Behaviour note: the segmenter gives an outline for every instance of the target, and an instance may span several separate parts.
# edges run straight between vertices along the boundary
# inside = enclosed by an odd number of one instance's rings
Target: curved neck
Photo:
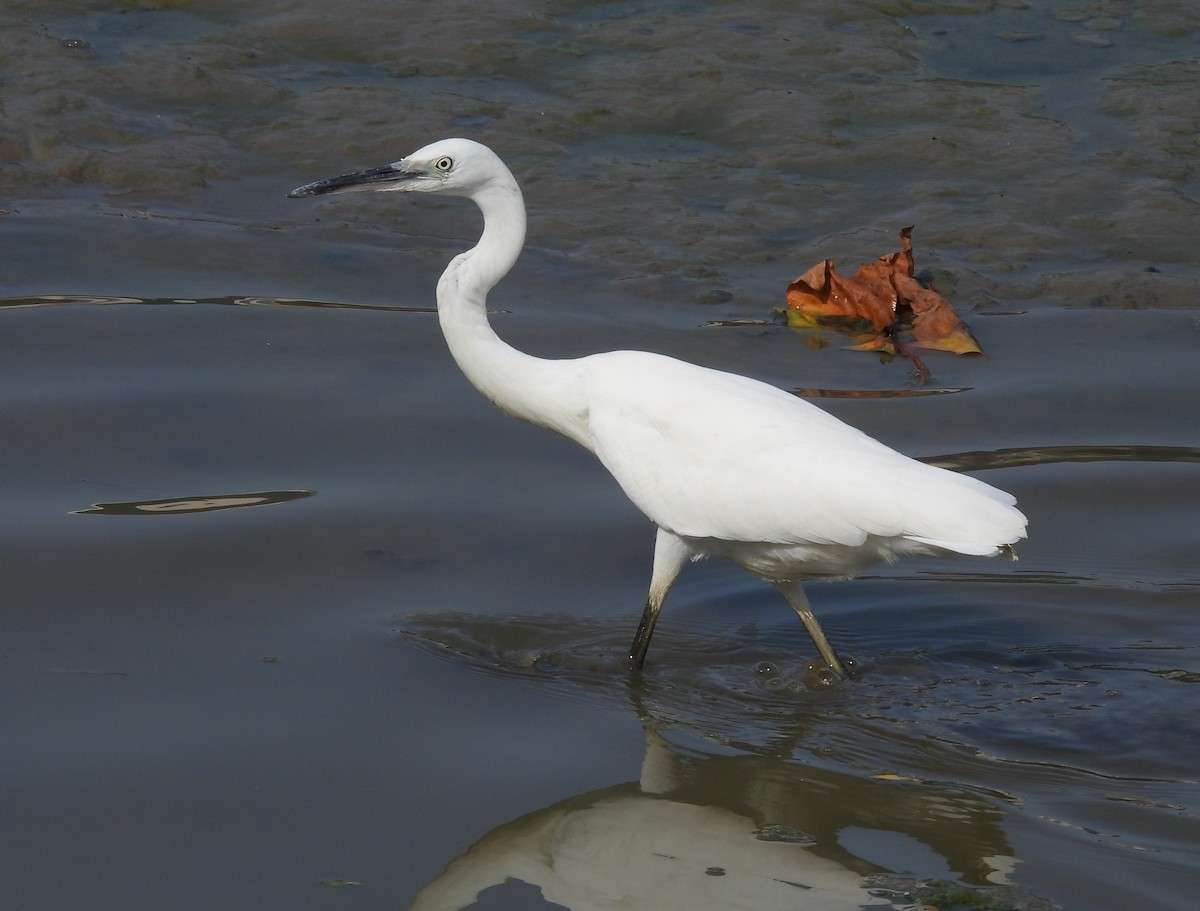
[[[519,256],[524,244],[526,228],[526,212],[521,192],[514,178],[506,171],[504,181],[497,180],[476,193],[472,198],[483,214],[484,224],[482,235],[475,247],[453,260],[439,283],[439,308],[442,303],[442,284],[454,269],[464,290],[474,292],[482,299],[510,270]]]
[[[580,394],[576,362],[536,358],[514,349],[498,337],[487,320],[486,295],[509,271],[518,257],[525,239],[526,216],[522,195],[513,177],[506,172],[506,180],[495,181],[471,196],[484,215],[484,230],[476,246],[451,260],[437,286],[439,322],[452,356],[468,380],[497,406],[514,416],[557,431],[588,447],[585,403],[576,400]]]

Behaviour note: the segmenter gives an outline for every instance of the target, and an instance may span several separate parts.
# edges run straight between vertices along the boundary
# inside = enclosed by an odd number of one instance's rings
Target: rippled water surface
[[[1197,233],[1200,204],[1200,16],[1192,2],[942,2],[394,3],[64,2],[10,3],[0,19],[0,346],[4,509],[0,614],[0,905],[6,908],[835,909],[990,902],[993,908],[1192,909],[1200,882],[1200,439]],[[804,629],[770,587],[718,563],[689,567],[671,596],[641,678],[621,667],[649,579],[652,530],[585,451],[496,412],[455,370],[429,308],[443,263],[473,240],[478,216],[459,200],[284,199],[300,183],[399,157],[447,134],[489,143],[513,166],[531,208],[529,249],[491,301],[498,330],[518,347],[553,357],[636,346],[759,377],[782,387],[839,393],[911,391],[911,367],[782,328],[773,316],[789,280],[827,256],[846,268],[892,250],[898,229],[914,223],[917,263],[964,313],[987,356],[923,355],[940,396],[826,396],[820,405],[904,451],[975,473],[1016,495],[1032,524],[1018,561],[912,559],[851,582],[812,583],[809,595],[830,637],[862,670],[849,684],[823,687]]]

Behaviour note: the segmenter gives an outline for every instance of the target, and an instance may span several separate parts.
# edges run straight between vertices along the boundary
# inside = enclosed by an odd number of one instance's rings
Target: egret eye
[[[438,171],[447,172],[451,170],[453,166],[453,160],[449,157],[442,157],[435,162],[434,166]]]

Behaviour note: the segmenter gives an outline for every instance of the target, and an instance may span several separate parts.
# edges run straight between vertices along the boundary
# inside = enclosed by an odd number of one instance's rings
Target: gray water
[[[1200,204],[1200,16],[1191,3],[512,3],[502,4],[84,3],[9,3],[0,28],[0,342],[4,518],[0,556],[0,906],[16,908],[841,908],[904,905],[917,877],[1017,890],[990,894],[1000,907],[1192,909],[1200,879],[1200,533],[1197,215]],[[863,669],[854,682],[813,688],[811,642],[770,587],[716,562],[689,568],[671,596],[640,681],[620,667],[648,582],[652,529],[585,451],[498,413],[456,372],[428,307],[444,261],[473,241],[479,218],[459,200],[284,199],[305,181],[393,160],[442,135],[467,135],[495,147],[521,180],[531,212],[529,249],[491,299],[497,330],[518,347],[552,357],[637,346],[802,389],[893,392],[911,387],[911,367],[780,327],[772,317],[790,280],[826,256],[845,270],[893,249],[898,229],[914,223],[917,260],[965,315],[987,356],[924,355],[941,396],[821,398],[820,405],[908,454],[944,459],[1016,494],[1031,523],[1019,562],[916,559],[809,589],[830,638]]]

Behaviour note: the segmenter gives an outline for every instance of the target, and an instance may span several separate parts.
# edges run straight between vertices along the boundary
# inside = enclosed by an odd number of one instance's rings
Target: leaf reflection
[[[278,490],[261,492],[184,496],[149,500],[97,503],[88,508],[70,511],[72,515],[96,514],[131,516],[191,514],[246,507],[273,505],[311,496],[316,492],[309,490]]]
[[[918,457],[918,460],[939,467],[957,471],[970,471],[1072,462],[1121,461],[1148,462],[1200,462],[1200,448],[1127,444],[1107,445],[1053,446],[1040,446],[1009,448],[987,451],[973,451],[935,456]]]
[[[83,295],[42,295],[36,296],[0,299],[0,310],[32,307],[138,305],[156,306],[171,305],[198,305],[313,308],[320,309],[342,309],[435,314],[437,307],[414,307],[383,305],[256,296],[235,296],[208,298],[147,298]]]

